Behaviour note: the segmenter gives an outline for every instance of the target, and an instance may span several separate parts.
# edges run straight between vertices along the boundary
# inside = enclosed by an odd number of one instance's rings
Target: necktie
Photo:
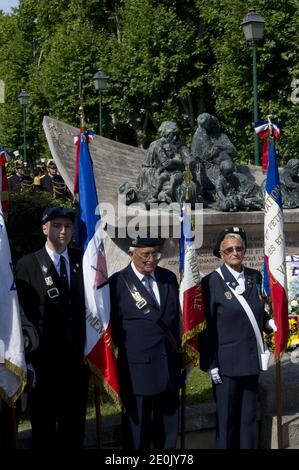
[[[62,287],[62,289],[64,293],[68,293],[69,289],[68,277],[67,273],[66,264],[64,256],[60,256],[60,280]]]
[[[152,287],[152,277],[148,275],[145,275],[143,279],[144,279],[144,283],[145,287],[154,300],[156,300],[156,297]]]

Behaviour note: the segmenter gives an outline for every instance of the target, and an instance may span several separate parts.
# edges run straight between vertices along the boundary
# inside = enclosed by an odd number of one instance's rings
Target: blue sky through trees
[[[17,7],[19,4],[19,0],[0,0],[0,9],[2,9],[5,13],[9,13],[12,7]]]

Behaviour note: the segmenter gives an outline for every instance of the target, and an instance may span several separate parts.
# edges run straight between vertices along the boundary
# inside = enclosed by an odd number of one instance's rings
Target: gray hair
[[[237,234],[231,233],[227,233],[229,234],[226,234],[220,245],[220,251],[222,251],[222,245],[225,240],[233,238],[238,240],[241,241],[243,247],[246,248],[245,245],[244,239],[238,234],[236,233]]]

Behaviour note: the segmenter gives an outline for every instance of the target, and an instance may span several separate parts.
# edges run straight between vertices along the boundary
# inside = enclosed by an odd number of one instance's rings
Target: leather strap
[[[51,275],[50,277],[47,268],[46,270],[47,260],[42,250],[40,250],[34,253],[39,265],[46,285],[48,289],[47,288],[47,293],[51,300],[52,300],[56,299],[60,297],[60,293],[58,289],[54,284],[54,281]]]
[[[123,277],[124,281],[134,300],[137,308],[142,311],[146,314],[149,314],[151,310],[146,300],[142,297],[134,283],[131,278],[127,272],[121,272],[121,276]],[[161,318],[157,318],[157,324],[163,331],[169,340],[173,347],[176,352],[179,352],[179,348],[176,340],[174,336],[168,327]]]

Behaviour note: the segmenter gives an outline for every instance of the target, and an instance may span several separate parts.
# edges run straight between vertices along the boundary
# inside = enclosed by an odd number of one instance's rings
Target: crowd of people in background
[[[28,162],[22,160],[18,151],[13,152],[14,157],[13,162],[13,172],[8,177],[8,188],[9,192],[34,192],[45,191],[51,193],[54,198],[57,198],[65,201],[69,198],[71,198],[71,194],[57,168],[57,166],[53,159],[47,160],[43,158],[32,168],[28,165]]]

